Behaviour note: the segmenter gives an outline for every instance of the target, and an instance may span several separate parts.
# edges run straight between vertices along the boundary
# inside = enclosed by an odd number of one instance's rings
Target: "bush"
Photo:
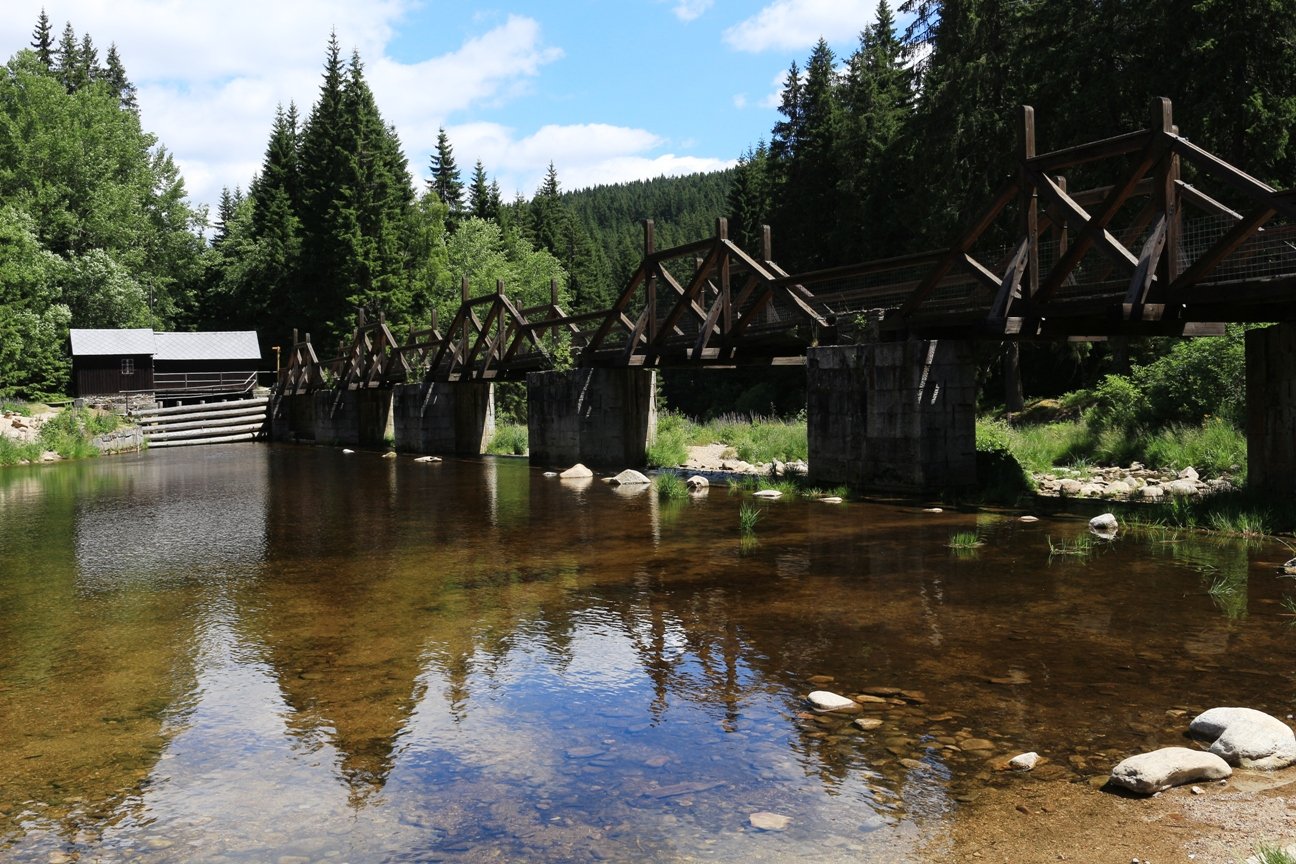
[[[976,428],[976,452],[977,484],[986,500],[1011,504],[1033,491],[1033,485],[1029,475],[1012,451],[1013,438],[1011,430],[1003,423],[991,421],[979,421]]]
[[[696,428],[686,417],[673,412],[664,411],[658,414],[656,437],[647,449],[647,465],[654,467],[670,467],[680,465],[687,461],[689,440]]]
[[[529,444],[527,427],[523,425],[511,425],[497,426],[496,432],[487,448],[487,453],[495,455],[523,455],[527,453]]]
[[[1230,325],[1225,336],[1180,340],[1165,356],[1134,370],[1131,377],[1146,401],[1143,418],[1145,425],[1176,423],[1197,426],[1211,416],[1219,416],[1238,426],[1243,423],[1245,406],[1245,365],[1244,326]]]
[[[1085,413],[1085,419],[1091,429],[1131,429],[1142,422],[1147,414],[1147,401],[1143,393],[1135,383],[1125,376],[1110,374],[1105,376],[1098,386],[1089,395],[1089,406]]]

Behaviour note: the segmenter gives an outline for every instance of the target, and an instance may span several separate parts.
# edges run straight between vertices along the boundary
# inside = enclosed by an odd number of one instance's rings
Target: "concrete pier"
[[[1261,329],[1248,330],[1245,338],[1246,384],[1247,486],[1267,494],[1289,496],[1296,492],[1296,324],[1284,323]]]
[[[477,455],[484,452],[495,432],[493,383],[473,382],[401,384],[393,388],[394,437],[396,448],[401,451],[434,454]]]
[[[969,344],[955,341],[911,340],[809,349],[807,355],[807,397],[810,481],[825,486],[844,484],[868,490],[914,492],[972,487],[976,480],[975,429],[976,374]]]
[[[528,431],[530,460],[533,464],[564,468],[579,461],[592,468],[620,469],[645,465],[647,446],[654,440],[656,431],[655,373],[649,369],[598,369],[530,373],[527,378]]]

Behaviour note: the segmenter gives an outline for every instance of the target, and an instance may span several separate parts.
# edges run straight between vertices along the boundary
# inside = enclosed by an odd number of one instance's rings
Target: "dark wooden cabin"
[[[183,332],[156,332],[150,329],[72,329],[71,334],[74,385],[78,396],[139,392],[166,392],[173,395],[245,392],[254,386],[261,359],[256,331]]]

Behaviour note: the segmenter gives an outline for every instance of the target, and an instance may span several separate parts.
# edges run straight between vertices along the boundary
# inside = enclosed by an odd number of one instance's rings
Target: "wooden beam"
[[[1166,245],[1167,231],[1167,217],[1163,213],[1142,248],[1138,264],[1130,280],[1125,299],[1126,304],[1142,304],[1146,301],[1149,288],[1156,277],[1157,266]]]
[[[898,311],[899,317],[906,318],[912,316],[918,306],[926,300],[949,271],[975,243],[976,241],[1002,211],[1018,194],[1020,183],[1019,179],[1013,179],[1002,187],[990,206],[977,220],[972,223],[956,244],[943,255],[901,306]]]
[[[988,318],[997,319],[1006,317],[1011,307],[1011,300],[1020,296],[1019,288],[1022,273],[1027,264],[1028,257],[1029,239],[1024,237],[1018,244],[1017,249],[1010,261],[1000,282],[996,296],[992,304]]]
[[[1140,130],[1093,142],[1079,145],[1039,155],[1030,159],[1029,168],[1038,172],[1054,172],[1062,168],[1073,166],[1135,152],[1146,146],[1149,136],[1148,130]]]
[[[1278,211],[1269,202],[1258,206],[1236,224],[1209,249],[1195,260],[1169,287],[1167,299],[1174,296],[1180,291],[1203,280],[1221,261],[1229,256],[1251,237],[1261,230],[1261,226],[1274,217]]]

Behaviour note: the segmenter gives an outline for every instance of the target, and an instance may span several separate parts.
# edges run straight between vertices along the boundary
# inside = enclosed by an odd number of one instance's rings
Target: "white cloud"
[[[518,192],[530,197],[540,185],[550,162],[554,162],[563,190],[573,190],[605,183],[613,183],[665,175],[670,176],[725,169],[735,163],[731,160],[653,152],[666,146],[667,142],[647,130],[600,124],[546,125],[532,134],[518,137],[513,129],[494,123],[471,123],[452,127],[446,130],[454,145],[456,160],[462,169],[480,158],[498,181],[507,200]]]
[[[675,4],[672,11],[681,21],[690,22],[697,19],[713,5],[713,0],[679,0]]]
[[[736,50],[757,53],[772,49],[793,50],[809,48],[821,37],[833,43],[852,40],[876,19],[876,3],[871,0],[775,0],[755,15],[727,29],[724,33],[724,41]]]

